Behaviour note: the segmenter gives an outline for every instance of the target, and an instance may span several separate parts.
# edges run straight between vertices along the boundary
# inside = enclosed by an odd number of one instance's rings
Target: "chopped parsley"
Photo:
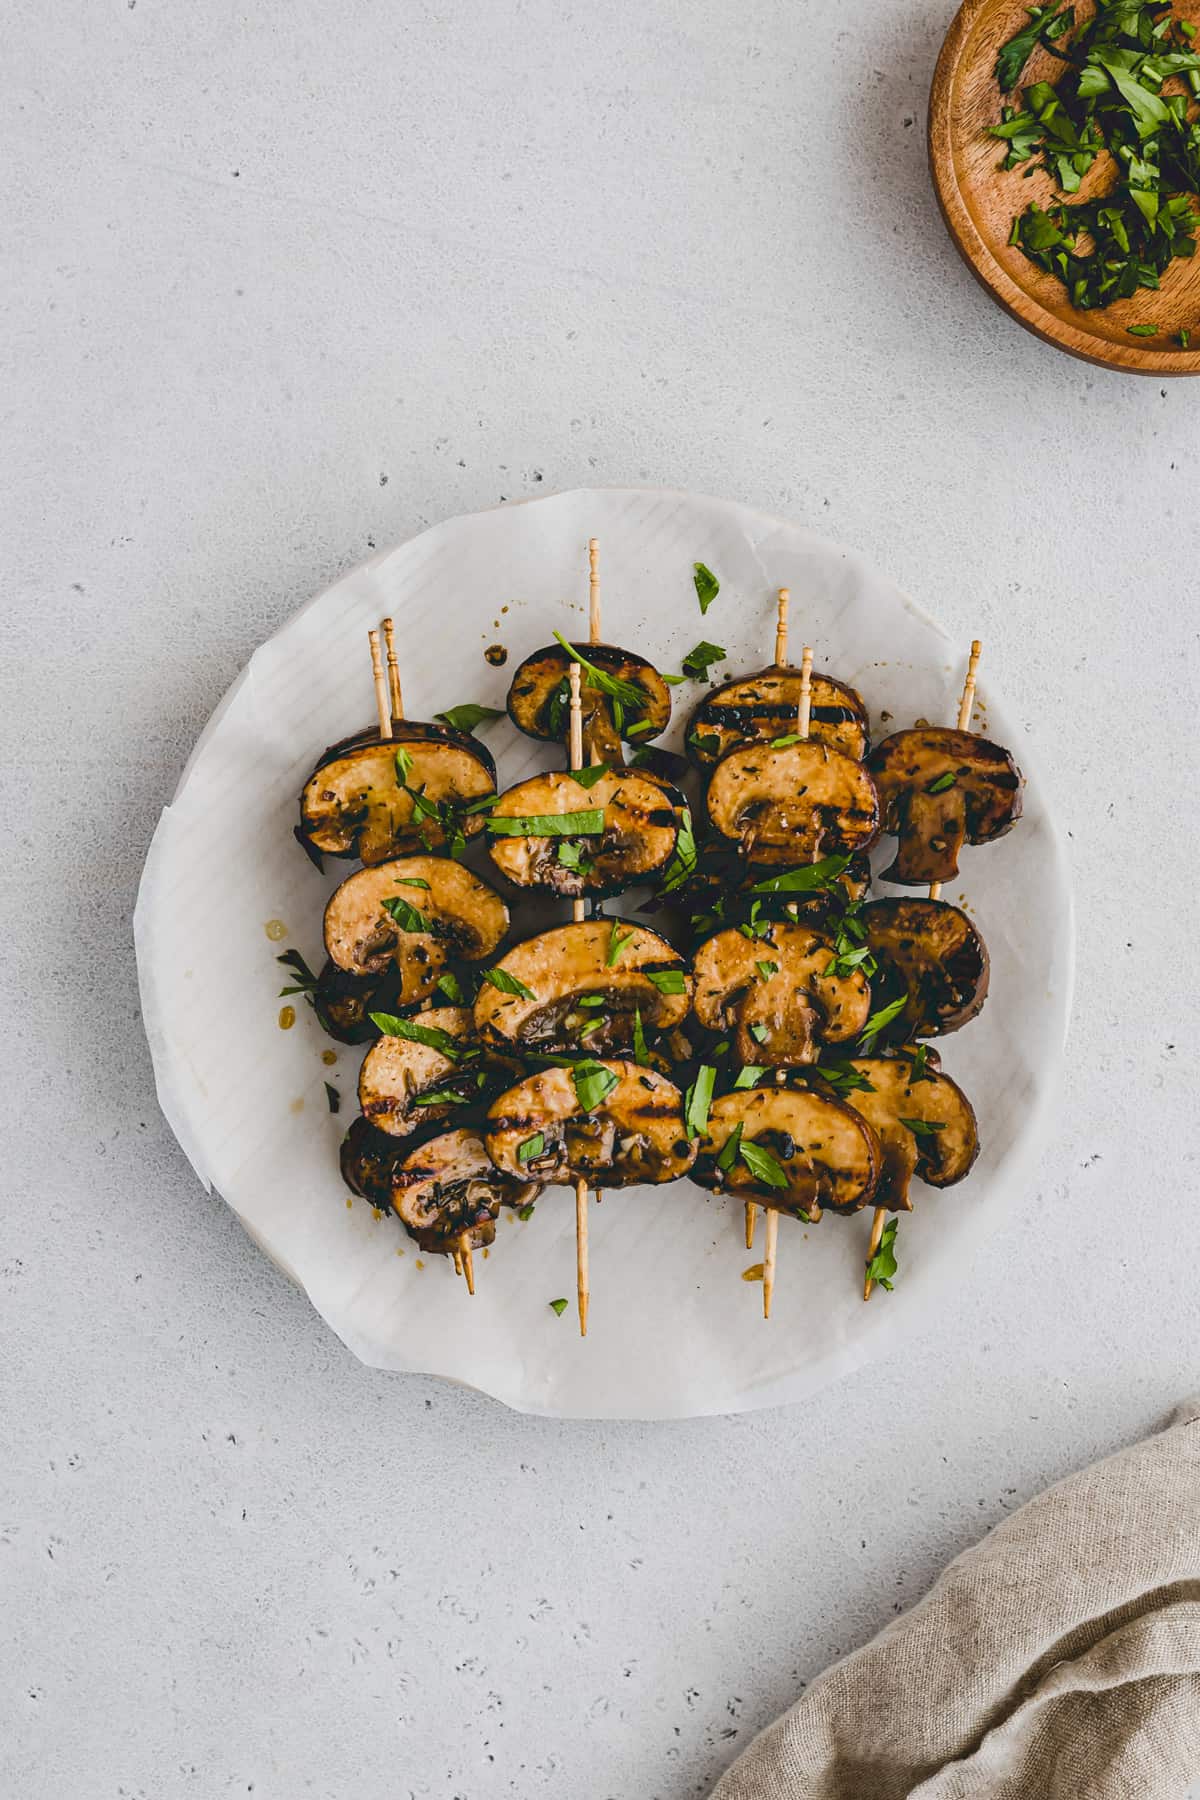
[[[606,955],[606,967],[613,967],[627,946],[636,934],[634,927],[622,933],[619,926],[619,921],[614,918],[610,924],[610,932]]]
[[[588,676],[587,684],[615,701],[639,710],[644,709],[648,696],[635,683],[614,675],[592,663],[559,632],[555,631],[553,635],[558,642]]]
[[[755,964],[759,979],[764,982],[768,981],[771,977],[778,972],[779,967],[778,963],[758,959]]]
[[[727,1139],[716,1159],[716,1167],[723,1173],[728,1174],[732,1169],[739,1156],[743,1131],[743,1123],[739,1121]]]
[[[327,1080],[324,1085],[329,1112],[335,1114],[339,1113],[341,1104],[341,1096],[339,1090]]]
[[[396,749],[394,757],[395,768],[398,781],[402,786],[406,786],[413,767],[413,759],[407,750],[401,746]]]
[[[385,898],[382,902],[383,909],[403,931],[413,933],[429,933],[431,929],[430,922],[422,912],[401,896]]]
[[[407,1039],[437,1050],[451,1060],[458,1061],[464,1052],[452,1035],[441,1029],[420,1025],[415,1021],[380,1012],[373,1012],[368,1015],[371,1020],[384,1035]]]
[[[869,1015],[859,1041],[860,1052],[864,1055],[870,1055],[881,1033],[904,1011],[907,1004],[907,995],[900,998]]]
[[[705,679],[710,668],[726,658],[728,652],[723,648],[702,639],[683,659],[681,665],[683,674],[690,679],[698,682]]]
[[[567,813],[514,816],[498,816],[494,814],[487,820],[487,830],[496,836],[556,837],[594,836],[603,834],[605,827],[605,813],[603,807]]]
[[[695,562],[693,566],[693,580],[701,614],[704,616],[720,590],[720,581],[703,562]]]
[[[814,892],[826,887],[837,880],[849,864],[851,858],[846,855],[830,855],[806,866],[794,869],[766,879],[754,885],[750,891],[756,894]]]
[[[549,1302],[550,1309],[557,1315],[561,1316],[568,1306],[568,1300],[565,1298],[557,1298]]]
[[[931,1137],[945,1129],[945,1123],[898,1116],[898,1122],[911,1132],[915,1136],[919,1138]]]
[[[866,1264],[866,1276],[868,1281],[876,1283],[890,1292],[893,1288],[893,1278],[897,1273],[898,1267],[895,1251],[895,1246],[899,1220],[892,1219],[885,1225],[878,1248]]]
[[[586,1113],[593,1113],[619,1084],[619,1075],[601,1063],[585,1060],[572,1065],[571,1076],[579,1106]]]
[[[659,992],[665,995],[679,995],[686,991],[685,973],[680,969],[667,969],[669,970],[646,971],[647,977]]]
[[[708,1127],[709,1113],[717,1071],[712,1065],[703,1064],[698,1068],[695,1080],[688,1088],[685,1099],[685,1122],[688,1139],[704,1136]]]
[[[733,1084],[734,1091],[752,1088],[755,1084],[766,1072],[764,1067],[753,1065],[744,1065],[738,1074]]]
[[[739,1152],[740,1158],[755,1179],[762,1184],[775,1189],[787,1188],[787,1176],[782,1164],[772,1151],[751,1140],[742,1140]]]
[[[928,784],[926,791],[931,794],[937,794],[948,790],[955,785],[956,777],[954,771],[947,771]]]
[[[660,895],[666,895],[678,889],[689,879],[696,869],[698,851],[692,827],[692,816],[688,807],[680,809],[675,850],[658,891]]]
[[[635,1061],[641,1066],[649,1066],[650,1061],[640,1009],[635,1007],[633,1023],[632,1043]]]
[[[864,1074],[849,1063],[829,1063],[819,1065],[816,1072],[839,1093],[857,1091],[875,1092],[875,1086]]]
[[[522,1141],[517,1148],[517,1159],[520,1164],[524,1165],[541,1155],[545,1148],[545,1134],[539,1131]],[[521,1217],[529,1217],[532,1213],[532,1205],[526,1210],[522,1209]]]
[[[501,966],[497,965],[482,971],[482,979],[501,992],[529,1000],[535,1000],[536,996],[523,982]]]
[[[570,771],[571,778],[579,785],[589,791],[602,777],[610,773],[610,765],[603,763],[596,763],[587,765],[575,770]]]
[[[290,969],[298,978],[295,983],[280,990],[280,997],[301,993],[311,996],[318,987],[318,980],[301,954],[296,950],[289,950],[276,957],[277,962]]]
[[[472,733],[479,724],[493,721],[504,716],[503,710],[490,707],[475,703],[464,703],[433,715],[436,719],[455,729],[465,733]]]

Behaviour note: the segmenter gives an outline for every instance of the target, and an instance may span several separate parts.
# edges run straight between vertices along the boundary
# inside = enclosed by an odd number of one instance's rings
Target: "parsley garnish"
[[[414,1021],[388,1014],[372,1012],[368,1016],[384,1035],[403,1038],[438,1050],[450,1060],[458,1061],[463,1053],[461,1047],[450,1034],[439,1028],[422,1026]]]
[[[718,735],[693,732],[689,737],[688,741],[702,755],[717,755],[721,748],[721,739]]]
[[[680,811],[675,850],[658,891],[661,896],[676,890],[686,882],[695,871],[697,860],[697,848],[692,826],[691,809],[684,807]]]
[[[955,772],[947,771],[928,784],[926,791],[931,794],[936,794],[946,791],[955,785],[956,777]]]
[[[452,970],[445,970],[440,976],[436,985],[438,991],[444,994],[452,1004],[461,1006],[467,1003],[462,985],[457,975]]]
[[[684,971],[677,969],[657,971],[646,971],[648,980],[664,995],[679,995],[686,991]]]
[[[926,1044],[920,1044],[916,1049],[910,1065],[909,1087],[922,1082],[931,1082],[935,1079],[933,1075],[928,1069],[928,1052]]]
[[[594,869],[594,861],[585,858],[580,846],[564,839],[556,846],[556,859],[561,866],[574,870],[585,876]]]
[[[572,1066],[571,1076],[580,1108],[586,1113],[594,1112],[619,1083],[619,1076],[601,1063],[584,1060]]]
[[[750,891],[757,894],[772,893],[811,892],[827,886],[838,879],[851,861],[848,855],[830,855],[810,865],[788,871],[755,884]]]
[[[396,749],[394,758],[396,774],[399,782],[402,786],[407,784],[413,765],[413,761],[410,753],[401,746]]]
[[[403,931],[414,933],[429,933],[431,929],[430,922],[422,912],[401,896],[385,898],[382,902],[383,909]]]
[[[523,1165],[542,1154],[545,1147],[545,1134],[539,1131],[522,1141],[517,1148],[517,1161]],[[531,1216],[533,1210],[531,1205],[527,1210],[523,1209],[519,1216],[524,1217]]]
[[[739,1121],[727,1139],[716,1160],[716,1166],[721,1172],[729,1174],[738,1158],[743,1132],[743,1123]]]
[[[496,989],[504,993],[517,996],[527,1000],[533,1000],[537,997],[523,982],[501,966],[496,966],[482,971],[482,978]]]
[[[892,1219],[885,1225],[877,1251],[866,1263],[866,1276],[869,1281],[876,1283],[889,1291],[893,1289],[892,1277],[896,1275],[898,1267],[895,1252],[895,1245],[898,1228],[898,1220]]]
[[[465,1096],[453,1090],[443,1089],[441,1090],[431,1090],[419,1096],[414,1097],[412,1105],[422,1107],[441,1105],[463,1105],[468,1102]]]
[[[1074,22],[1073,9],[1065,6],[1056,11],[1052,0],[1050,4],[1029,8],[1030,22],[1001,47],[995,67],[995,76],[1002,91],[1009,92],[1015,87],[1026,64],[1040,39],[1051,43],[1070,29]]]
[[[464,703],[443,712],[435,713],[434,717],[455,729],[469,734],[481,723],[490,722],[504,716],[503,711],[476,703]]]
[[[602,834],[605,828],[605,813],[603,807],[581,811],[555,814],[516,816],[491,816],[487,821],[487,830],[495,835],[508,836],[556,837],[593,836]]]
[[[301,993],[310,995],[319,987],[318,979],[313,973],[303,957],[297,950],[290,950],[277,956],[276,960],[293,971],[299,977],[295,984],[284,987],[280,992],[280,997]]]
[[[340,1112],[341,1098],[339,1090],[326,1080],[324,1084],[327,1099],[328,1107],[331,1114],[336,1114]]]
[[[828,1063],[819,1065],[816,1072],[838,1092],[865,1091],[872,1092],[876,1091],[872,1082],[860,1071],[849,1064]]]
[[[568,1302],[566,1298],[559,1298],[549,1302],[549,1306],[556,1315],[561,1316],[568,1306]]]
[[[753,1141],[743,1141],[740,1146],[740,1158],[755,1179],[766,1186],[777,1189],[787,1188],[787,1175],[778,1158],[767,1148]]]
[[[779,964],[774,962],[759,960],[755,965],[760,980],[764,982],[768,981],[772,975],[778,972]]]
[[[603,763],[592,764],[570,771],[571,778],[586,790],[590,790],[601,778],[610,772],[610,765]]]
[[[704,680],[710,667],[726,659],[727,651],[723,648],[702,639],[682,660],[681,667],[684,675],[694,681]]]
[[[558,642],[589,676],[587,684],[617,701],[641,711],[646,705],[647,697],[643,690],[632,682],[613,675],[590,662],[556,630],[553,635]]]
[[[606,955],[606,967],[614,967],[629,942],[635,937],[635,927],[623,933],[619,929],[619,921],[614,918],[610,923],[610,932]]]
[[[697,1071],[695,1081],[688,1087],[685,1099],[685,1125],[689,1139],[704,1135],[708,1128],[709,1114],[717,1070],[712,1065],[702,1064]]]
[[[635,1007],[634,1014],[632,1042],[635,1061],[642,1066],[649,1066],[650,1061],[648,1051],[640,1009]]]
[[[738,1074],[733,1084],[733,1090],[749,1089],[753,1087],[766,1071],[764,1067],[752,1065],[744,1065]]]
[[[775,749],[788,747],[803,740],[798,732],[774,738],[769,741],[769,747]]]
[[[701,613],[705,614],[720,590],[720,582],[710,569],[700,561],[693,564],[695,589]]]
[[[768,1035],[768,1026],[764,1023],[761,1022],[750,1025],[749,1029],[750,1036],[754,1038],[757,1043],[762,1044],[766,1039]]]
[[[879,1036],[885,1028],[903,1012],[907,1004],[907,996],[903,996],[871,1014],[867,1020],[859,1041],[860,1052],[865,1055],[870,1055]]]
[[[919,1138],[930,1137],[945,1129],[944,1123],[912,1118],[898,1117],[898,1122]]]
[[[534,1203],[530,1202],[518,1209],[517,1216],[521,1221],[526,1222],[533,1217],[535,1208]],[[521,1160],[520,1146],[518,1152],[518,1158]]]

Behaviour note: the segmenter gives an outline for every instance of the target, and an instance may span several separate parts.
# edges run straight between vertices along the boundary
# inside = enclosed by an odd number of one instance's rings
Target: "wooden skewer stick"
[[[768,1205],[766,1224],[766,1250],[763,1268],[763,1306],[764,1318],[770,1317],[776,1275],[779,1210]],[[809,738],[811,722],[811,681],[813,656],[812,647],[805,645],[802,654],[801,675],[797,730],[801,739]]]
[[[393,720],[403,719],[404,713],[398,662],[395,649],[393,620],[389,617],[384,619],[382,625],[386,654],[390,700],[390,710]]]
[[[981,652],[980,640],[973,640],[955,727],[960,731],[968,731],[974,706],[977,670]],[[887,1208],[877,1207],[874,1213],[871,1235],[869,1241],[867,1259],[868,1268],[879,1248],[887,1216]],[[932,900],[940,899],[943,883],[935,882],[930,884],[928,897]],[[874,1283],[869,1274],[864,1279],[863,1301],[869,1300],[873,1291]]]
[[[462,1269],[465,1277],[469,1295],[473,1297],[475,1292],[472,1249],[469,1244],[464,1245],[461,1255]]]
[[[594,644],[600,642],[600,592],[598,566],[599,544],[597,538],[591,538],[588,545],[589,555],[589,643]]]
[[[774,658],[774,666],[785,667],[787,662],[788,620],[790,601],[790,589],[781,586],[777,594],[777,613]],[[751,1200],[745,1203],[745,1241],[747,1249],[753,1249],[758,1209],[758,1204]]]
[[[588,1188],[585,1181],[577,1180],[575,1184],[577,1271],[577,1299],[580,1335],[586,1337],[590,1295],[588,1245]],[[569,735],[568,746],[569,764],[572,771],[580,769],[583,763],[581,691],[581,673],[579,664],[572,661],[569,667]],[[592,574],[593,637],[598,627],[598,601],[595,571],[596,542],[593,538],[590,545]],[[585,916],[585,902],[581,898],[573,901],[572,914],[574,922],[581,922]]]
[[[380,736],[385,739],[391,739],[393,734],[388,689],[381,651],[379,632],[371,629],[368,634],[371,656]]]

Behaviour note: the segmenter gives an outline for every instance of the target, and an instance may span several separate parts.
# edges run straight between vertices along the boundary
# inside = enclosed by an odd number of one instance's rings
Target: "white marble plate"
[[[379,1367],[431,1371],[489,1392],[516,1408],[559,1416],[680,1417],[750,1408],[801,1397],[890,1348],[965,1277],[972,1246],[1027,1189],[1055,1093],[1073,980],[1072,904],[1066,860],[1022,732],[989,681],[985,644],[977,722],[1014,751],[1028,778],[1024,821],[1002,842],[965,853],[961,880],[946,897],[967,902],[991,947],[991,995],[980,1018],[941,1045],[945,1066],[975,1099],[984,1149],[968,1183],[940,1194],[917,1187],[917,1211],[901,1223],[899,1282],[864,1306],[859,1292],[869,1217],[782,1223],[774,1318],[762,1321],[760,1285],[746,1281],[741,1209],[687,1184],[613,1194],[591,1210],[591,1331],[581,1342],[574,1318],[574,1219],[570,1190],[549,1190],[527,1224],[503,1219],[471,1300],[444,1258],[421,1259],[399,1225],[345,1195],[336,1162],[362,1052],[340,1047],[333,1070],[321,1058],[330,1045],[303,1004],[293,1030],[280,1031],[278,950],[294,945],[319,966],[323,899],[354,865],[330,862],[322,878],[292,840],[297,794],[319,750],[373,717],[365,632],[387,611],[397,619],[407,714],[418,718],[470,699],[502,707],[511,669],[555,629],[586,630],[586,538],[601,538],[605,635],[670,670],[701,636],[727,647],[730,673],[770,661],[776,587],[793,591],[792,648],[809,638],[823,667],[862,690],[877,736],[921,716],[953,722],[965,657],[911,601],[855,555],[799,528],[726,502],[668,491],[578,491],[452,520],[374,559],[316,598],[254,655],[204,731],[154,837],[138,899],[136,937],[144,1015],[163,1109],[192,1163],[361,1360]],[[483,729],[505,786],[555,758],[500,720]],[[719,574],[722,593],[702,620],[691,580],[697,559]],[[699,689],[676,688],[671,748]],[[509,649],[508,669],[489,667],[482,651],[497,641]],[[323,1085],[330,1078],[344,1095],[341,1117],[330,1116]],[[281,945],[264,930],[276,918],[288,927]],[[572,1300],[561,1317],[548,1302]]]

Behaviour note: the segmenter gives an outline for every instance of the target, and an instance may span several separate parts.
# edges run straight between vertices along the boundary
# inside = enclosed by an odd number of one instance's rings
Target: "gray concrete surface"
[[[5,1058],[0,1382],[0,1791],[13,1800],[333,1800],[570,1795],[576,1800],[695,1796],[798,1687],[916,1598],[945,1560],[1050,1478],[1145,1429],[1197,1379],[1196,1186],[1197,387],[1112,376],[1056,356],[1008,322],[973,284],[944,237],[927,182],[921,115],[948,0],[839,5],[422,0],[167,7],[162,0],[69,0],[9,18],[1,128],[12,268],[5,286],[2,782]],[[247,655],[300,601],[369,552],[441,516],[546,489],[606,481],[687,485],[783,512],[865,550],[961,636],[983,635],[992,670],[1046,741],[1076,860],[1080,905],[1079,991],[1060,1126],[1035,1189],[912,1353],[791,1410],[682,1426],[585,1427],[527,1420],[432,1380],[383,1378],[358,1367],[194,1178],[158,1116],[138,1013],[129,919],[144,848],[198,729]]]

